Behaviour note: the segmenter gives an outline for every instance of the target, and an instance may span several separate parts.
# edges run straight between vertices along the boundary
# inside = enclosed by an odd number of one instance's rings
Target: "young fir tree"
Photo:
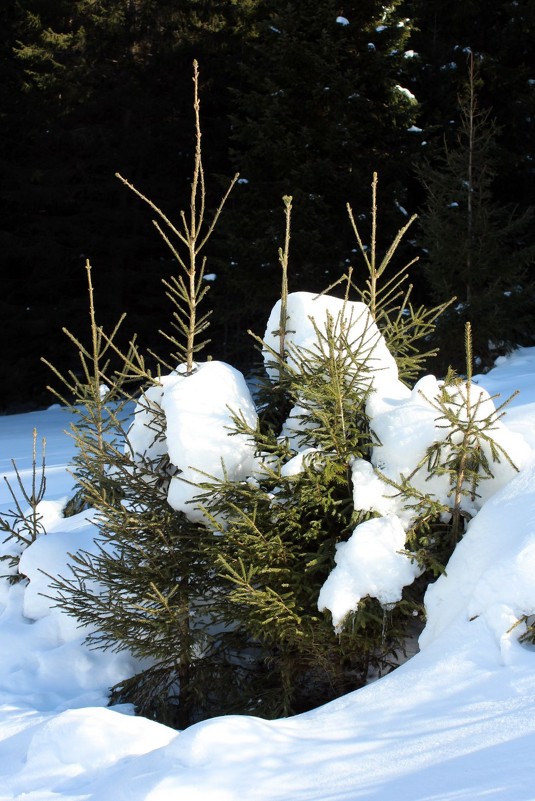
[[[41,460],[38,466],[37,455],[37,430],[33,429],[33,437],[31,483],[28,489],[14,459],[12,463],[16,480],[15,486],[4,476],[5,483],[12,500],[13,506],[8,512],[0,516],[0,532],[7,535],[3,541],[3,545],[10,543],[4,554],[0,555],[0,562],[7,562],[8,572],[4,577],[13,584],[23,581],[24,577],[18,570],[21,553],[40,536],[46,533],[43,523],[39,505],[45,496],[46,488],[46,461],[45,457],[46,439],[42,440]]]
[[[435,411],[436,439],[427,449],[423,458],[401,482],[394,482],[379,471],[381,477],[403,501],[404,508],[411,513],[411,522],[407,530],[406,551],[424,572],[419,582],[426,584],[445,570],[447,563],[457,544],[464,534],[468,521],[478,512],[483,485],[494,479],[496,465],[506,461],[514,472],[516,468],[503,446],[495,437],[496,427],[513,395],[495,408],[493,399],[472,382],[473,357],[471,325],[467,324],[465,330],[465,378],[461,378],[450,368],[444,381],[440,382],[437,396],[429,397],[420,389],[423,399]],[[427,489],[426,484],[431,478],[439,483]],[[437,486],[442,490],[437,495]]]
[[[364,407],[368,390],[365,383],[372,369],[359,351],[359,343],[350,339],[341,320],[331,319],[325,331],[318,330],[318,347],[308,353],[291,349],[295,367],[288,367],[283,386],[289,398],[299,406],[292,423],[301,430],[300,445],[306,451],[301,460],[285,439],[275,436],[269,409],[263,419],[271,422],[264,430],[247,432],[256,439],[263,466],[248,482],[222,482],[201,498],[213,531],[213,560],[228,586],[231,618],[258,651],[253,696],[243,698],[244,707],[272,717],[306,710],[363,684],[371,671],[385,668],[402,642],[401,614],[395,617],[388,632],[384,631],[382,610],[374,601],[364,604],[353,617],[351,625],[340,637],[334,632],[329,618],[317,611],[318,591],[332,568],[336,544],[345,538],[358,520],[351,503],[350,459],[369,456],[372,440]],[[237,419],[236,426],[243,431],[243,423]]]
[[[218,586],[204,553],[205,530],[169,505],[166,492],[173,473],[165,448],[166,418],[156,399],[161,392],[159,371],[167,366],[160,361],[156,375],[150,372],[135,339],[125,354],[117,343],[118,325],[109,336],[96,321],[90,268],[88,264],[91,340],[89,349],[70,334],[79,352],[81,371],[64,377],[55,370],[69,396],[74,396],[72,433],[77,447],[73,475],[78,486],[75,510],[85,506],[94,510],[94,521],[98,531],[95,551],[74,554],[70,576],[59,577],[53,585],[58,604],[88,628],[87,642],[94,647],[128,651],[140,660],[139,672],[112,689],[112,699],[132,702],[141,713],[181,728],[197,719],[227,710],[232,703],[232,684],[240,678],[240,663],[228,660],[226,633],[217,627]],[[201,158],[197,64],[194,70],[196,147],[188,213],[182,212],[178,226],[148,200],[159,219],[154,224],[178,262],[180,273],[164,284],[174,307],[174,324],[178,334],[166,336],[176,350],[172,357],[184,362],[186,381],[194,373],[194,357],[206,343],[198,339],[207,327],[207,315],[198,309],[206,291],[203,279],[205,262],[199,256],[212,232],[227,195],[223,198],[211,223],[206,221],[204,176]],[[134,401],[136,414],[146,420],[148,447],[139,453],[128,428]]]
[[[213,559],[228,587],[232,619],[259,650],[255,699],[259,711],[271,715],[287,714],[309,708],[363,684],[371,673],[393,666],[411,618],[415,603],[408,599],[387,613],[375,599],[365,598],[341,633],[334,632],[329,615],[318,612],[318,594],[332,568],[337,544],[348,538],[352,529],[370,515],[354,509],[350,466],[355,459],[369,459],[375,443],[365,406],[377,371],[376,351],[382,339],[377,323],[397,342],[402,369],[408,377],[421,369],[415,343],[432,328],[438,310],[414,310],[408,301],[405,269],[385,278],[386,270],[406,229],[399,233],[380,264],[376,264],[376,177],[373,184],[371,249],[365,248],[354,220],[353,225],[368,271],[367,289],[361,292],[372,308],[346,300],[323,320],[314,322],[315,344],[308,349],[292,344],[292,324],[288,317],[287,273],[289,258],[291,198],[285,197],[286,223],[285,247],[278,253],[283,277],[279,312],[275,315],[274,346],[263,343],[270,379],[259,389],[260,425],[255,432],[236,417],[236,429],[256,439],[260,468],[250,480],[242,482],[223,481],[209,486],[201,499],[214,534]],[[352,289],[351,274],[346,276],[347,292]]]
[[[516,217],[514,210],[496,202],[493,197],[496,128],[489,112],[480,109],[477,96],[478,81],[474,63],[471,57],[468,84],[459,99],[460,121],[457,143],[420,167],[419,175],[427,194],[426,206],[421,216],[422,242],[426,252],[426,274],[434,300],[438,302],[456,295],[459,302],[442,317],[436,331],[436,340],[451,364],[462,370],[462,352],[459,348],[465,323],[472,322],[474,355],[480,367],[489,365],[498,353],[505,352],[515,344],[528,341],[531,328],[533,284],[529,269],[535,258],[535,247],[525,245],[525,230],[532,216],[528,213]]]
[[[444,298],[436,307],[428,308],[423,305],[414,305],[412,301],[413,284],[409,282],[409,270],[418,258],[413,259],[390,275],[391,262],[399,246],[416,219],[416,214],[399,230],[379,263],[377,255],[378,206],[377,202],[378,176],[374,173],[371,187],[372,191],[370,246],[365,246],[351,206],[347,203],[347,209],[352,229],[358,244],[358,249],[367,271],[367,277],[364,282],[357,276],[353,281],[354,269],[349,270],[347,279],[358,297],[369,309],[372,317],[385,339],[387,345],[396,360],[399,378],[409,384],[427,367],[429,359],[437,355],[438,350],[429,346],[429,340],[435,329],[436,324],[455,298]]]

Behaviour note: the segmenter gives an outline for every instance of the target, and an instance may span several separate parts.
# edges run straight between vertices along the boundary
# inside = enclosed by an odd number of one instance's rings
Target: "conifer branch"
[[[206,190],[204,169],[202,159],[202,135],[200,117],[199,75],[198,62],[193,61],[193,77],[194,95],[193,100],[195,141],[193,175],[190,187],[189,206],[188,214],[183,210],[179,212],[180,226],[173,224],[169,218],[158,206],[118,173],[116,175],[120,181],[153,210],[159,219],[153,220],[153,224],[183,272],[165,281],[166,288],[173,290],[167,295],[175,306],[183,311],[182,318],[176,328],[179,338],[172,334],[165,337],[177,349],[176,358],[185,362],[187,376],[194,371],[194,357],[210,340],[199,341],[198,336],[206,327],[207,316],[199,317],[198,308],[209,288],[203,285],[206,262],[205,258],[199,259],[200,254],[212,236],[224,206],[239,176],[234,176],[215,209],[210,222],[206,221]],[[178,238],[178,246],[173,243],[172,236]]]

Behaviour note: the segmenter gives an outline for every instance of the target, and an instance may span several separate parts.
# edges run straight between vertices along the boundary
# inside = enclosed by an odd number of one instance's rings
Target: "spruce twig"
[[[0,561],[7,561],[12,571],[17,571],[20,558],[20,552],[33,543],[39,536],[47,534],[42,522],[42,516],[39,510],[39,505],[44,498],[46,490],[46,441],[44,437],[41,442],[41,462],[39,468],[37,457],[37,431],[34,427],[32,445],[32,464],[30,488],[27,489],[16,461],[12,459],[12,464],[18,489],[14,489],[8,478],[4,476],[5,483],[13,503],[13,507],[0,517],[0,531],[8,534],[3,543],[11,541],[17,544],[16,553],[0,556]],[[24,578],[16,572],[12,572],[6,577],[10,583],[16,583]]]
[[[430,349],[422,353],[416,346],[416,342],[427,339],[434,329],[438,318],[456,298],[430,309],[421,306],[417,309],[411,304],[412,284],[406,287],[410,268],[419,260],[415,257],[402,267],[388,274],[390,265],[403,239],[418,216],[414,215],[399,230],[379,263],[377,255],[378,208],[377,201],[378,176],[374,172],[372,184],[371,225],[371,240],[369,248],[365,245],[350,204],[346,204],[348,215],[367,273],[364,290],[360,288],[349,275],[342,277],[355,289],[360,300],[367,305],[397,363],[400,379],[407,381],[414,379],[423,368],[427,359],[437,353],[437,349]]]
[[[174,308],[172,327],[178,332],[180,339],[174,334],[160,333],[177,351],[171,356],[179,361],[184,360],[187,376],[193,372],[195,355],[210,342],[206,339],[200,342],[199,335],[208,328],[209,312],[199,316],[199,307],[209,289],[203,282],[205,273],[206,259],[201,254],[213,233],[229,196],[240,175],[235,174],[217,206],[210,222],[206,221],[206,191],[204,170],[202,160],[198,63],[194,61],[193,67],[195,135],[195,146],[193,176],[191,183],[188,214],[183,209],[180,213],[180,225],[175,225],[157,205],[120,174],[116,172],[116,177],[155,212],[158,218],[153,220],[153,224],[178,263],[182,274],[172,276],[163,282]],[[174,244],[172,237],[178,238],[178,245]]]

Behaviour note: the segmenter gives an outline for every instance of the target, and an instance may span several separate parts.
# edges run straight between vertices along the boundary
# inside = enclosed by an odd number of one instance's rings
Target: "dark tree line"
[[[535,10],[529,0],[445,2],[426,0],[346,3],[268,0],[106,0],[7,0],[0,11],[2,80],[0,84],[0,250],[2,285],[0,308],[4,331],[0,364],[0,408],[5,411],[48,403],[47,370],[38,359],[42,355],[68,369],[71,356],[61,331],[63,324],[82,336],[86,328],[85,259],[91,258],[100,320],[110,326],[123,310],[129,315],[125,335],[137,331],[145,345],[161,350],[165,344],[157,334],[170,312],[160,282],[175,269],[151,225],[147,210],[113,177],[118,170],[172,217],[187,203],[193,158],[191,66],[194,57],[200,62],[205,169],[218,185],[239,170],[241,177],[210,248],[208,272],[217,275],[208,298],[214,308],[211,353],[246,369],[256,358],[246,329],[261,331],[269,309],[278,294],[278,249],[284,233],[283,194],[294,196],[290,289],[322,290],[354,263],[356,246],[344,207],[348,201],[356,214],[366,215],[372,171],[380,173],[381,238],[388,242],[413,211],[440,217],[444,209],[430,206],[425,177],[439,181],[445,147],[460,148],[463,116],[459,99],[467,86],[469,54],[477,66],[477,99],[493,127],[492,149],[482,155],[489,166],[488,203],[500,206],[499,225],[505,226],[504,215],[521,217],[534,201],[535,67],[532,54]],[[533,224],[510,229],[494,268],[511,280],[479,282],[478,293],[495,293],[495,306],[515,292],[523,325],[508,331],[502,314],[485,334],[499,348],[520,340],[531,343],[535,330],[530,272]],[[449,239],[464,235],[462,226],[439,239],[422,229],[406,247],[423,257],[412,273],[419,300],[436,302],[442,292],[459,294]],[[477,344],[478,319],[472,319]]]

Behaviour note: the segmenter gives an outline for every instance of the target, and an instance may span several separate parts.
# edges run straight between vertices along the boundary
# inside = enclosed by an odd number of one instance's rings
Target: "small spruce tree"
[[[442,308],[429,311],[410,307],[406,268],[384,277],[408,225],[402,229],[378,266],[376,259],[376,175],[373,184],[371,249],[365,247],[352,217],[352,223],[368,272],[367,288],[357,293],[370,307],[348,300],[348,294],[356,289],[351,271],[345,276],[346,294],[338,313],[327,312],[325,320],[312,320],[315,342],[309,349],[293,344],[287,281],[289,258],[291,198],[285,197],[286,236],[279,257],[282,273],[281,303],[272,315],[275,328],[269,341],[262,342],[269,377],[259,389],[260,421],[255,431],[236,418],[236,431],[244,432],[256,442],[260,468],[249,480],[238,483],[226,480],[207,486],[202,502],[213,533],[213,563],[228,586],[231,618],[257,650],[257,679],[250,705],[271,716],[304,710],[365,683],[370,675],[394,666],[415,607],[409,599],[386,612],[374,598],[364,599],[341,632],[334,632],[329,614],[318,611],[318,593],[333,567],[337,544],[347,539],[355,526],[370,515],[354,508],[350,466],[355,459],[370,459],[374,443],[366,407],[375,376],[383,369],[375,351],[383,340],[379,325],[397,346],[399,363],[406,378],[423,369],[415,342],[427,335]]]
[[[58,605],[88,628],[87,642],[93,647],[129,652],[139,659],[139,672],[111,690],[111,700],[132,702],[141,713],[178,727],[232,707],[232,684],[241,678],[239,660],[232,663],[225,652],[230,646],[224,630],[218,624],[218,584],[204,554],[205,529],[168,505],[167,490],[174,470],[165,451],[166,417],[157,399],[161,396],[161,372],[170,365],[156,357],[156,371],[150,369],[134,338],[125,352],[117,342],[118,325],[109,336],[96,321],[90,266],[88,262],[91,344],[89,349],[67,332],[78,351],[82,371],[64,377],[52,367],[67,392],[57,391],[59,398],[74,397],[72,433],[77,447],[73,473],[78,488],[70,509],[90,508],[97,528],[96,551],[74,553],[70,576],[61,576],[52,583]],[[196,149],[188,215],[182,212],[177,226],[153,203],[124,179],[120,179],[155,211],[159,219],[154,224],[175,257],[181,272],[164,283],[173,305],[175,334],[166,336],[175,349],[170,358],[184,363],[184,381],[195,373],[195,356],[207,342],[198,340],[208,325],[208,313],[198,312],[207,290],[203,282],[205,261],[198,258],[215,227],[230,188],[225,194],[210,224],[206,224],[205,187],[201,155],[197,64],[194,68],[194,98]],[[149,443],[145,451],[139,452],[129,429],[133,411],[145,421]]]
[[[480,508],[482,485],[495,478],[495,466],[506,461],[515,472],[517,469],[503,446],[494,435],[505,408],[514,395],[495,407],[493,398],[486,395],[472,380],[473,359],[471,326],[467,323],[465,329],[466,378],[460,378],[452,369],[439,385],[439,393],[434,397],[428,397],[420,390],[424,399],[436,413],[437,438],[426,450],[425,454],[409,475],[403,476],[401,482],[395,482],[378,471],[384,481],[403,498],[403,507],[411,513],[411,522],[407,530],[406,553],[418,563],[424,574],[419,583],[425,586],[438,575],[444,572],[448,561],[470,520]],[[433,489],[426,489],[426,482],[438,478],[443,488],[440,498]]]
[[[15,472],[16,488],[5,475],[4,480],[12,500],[13,506],[9,511],[0,516],[0,532],[7,534],[1,545],[9,544],[9,552],[0,554],[0,562],[6,562],[8,567],[8,574],[0,578],[6,578],[12,584],[20,582],[25,578],[18,570],[21,553],[40,536],[46,533],[43,523],[39,505],[44,498],[46,490],[46,441],[43,437],[40,465],[37,459],[37,430],[33,429],[33,436],[31,482],[29,489],[25,484],[16,462],[12,459],[12,465]]]

